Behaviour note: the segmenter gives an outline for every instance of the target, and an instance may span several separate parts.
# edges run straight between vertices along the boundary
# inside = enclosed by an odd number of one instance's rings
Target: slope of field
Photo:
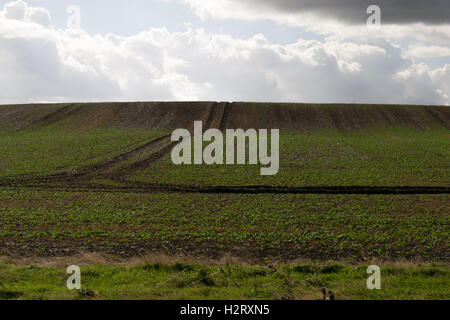
[[[31,128],[38,128],[57,125],[67,131],[86,131],[92,129],[104,127],[143,129],[157,129],[161,128],[170,129],[190,126],[194,120],[206,120],[210,108],[211,102],[172,102],[168,103],[158,102],[139,102],[135,103],[97,103],[93,104],[87,103],[55,104],[9,105],[0,106],[0,126],[4,133]]]
[[[128,173],[124,179],[129,181],[197,186],[261,186],[294,187],[329,186],[333,187],[346,186],[435,186],[450,187],[450,141],[447,129],[431,129],[422,131],[410,129],[389,129],[380,130],[368,130],[360,132],[340,132],[335,130],[319,131],[313,134],[304,134],[293,132],[282,132],[280,139],[280,168],[278,174],[273,176],[260,176],[260,165],[242,165],[228,166],[218,165],[174,166],[169,154],[152,165]]]
[[[4,184],[11,185],[53,181],[60,185],[88,186],[90,182],[96,185],[153,188],[157,185],[177,191],[198,190],[198,187],[266,186],[279,187],[325,187],[360,186],[383,187],[449,187],[450,175],[450,135],[449,131],[450,113],[448,107],[414,106],[318,105],[290,104],[222,103],[205,102],[193,103],[156,103],[125,103],[1,106],[0,111],[0,124],[4,131],[0,137],[2,144],[0,176]],[[194,120],[202,120],[205,128],[279,128],[281,133],[280,150],[280,172],[275,176],[261,177],[258,165],[214,166],[174,166],[170,159],[170,151],[174,144],[170,142],[170,131],[176,128],[192,128]]]
[[[165,103],[155,102],[4,106],[0,107],[0,123],[2,127],[0,138],[0,184],[5,190],[0,195],[0,214],[3,222],[0,231],[3,253],[7,255],[72,254],[77,250],[95,250],[129,256],[154,251],[185,252],[217,256],[227,252],[261,262],[267,255],[294,259],[300,257],[324,260],[346,258],[361,260],[372,258],[395,260],[403,258],[448,261],[448,244],[450,176],[450,108],[425,106],[329,105],[194,102]],[[170,140],[171,129],[191,128],[194,120],[202,120],[205,128],[280,128],[280,172],[274,176],[260,176],[259,166],[173,165],[169,153],[174,145]]]
[[[450,129],[450,112],[448,107],[430,106],[372,105],[309,104],[298,104],[280,103],[276,104],[264,103],[233,103],[228,105],[225,123],[225,128],[278,128],[289,131],[305,132],[316,131],[322,129],[333,129],[341,131],[364,130],[382,128],[407,128],[416,129],[445,128]]]
[[[7,288],[0,288],[0,299],[43,298],[159,298],[320,298],[320,290],[323,285],[334,290],[338,298],[419,298],[444,299],[449,297],[450,163],[450,108],[433,106],[333,105],[203,102],[137,102],[133,103],[109,103],[0,106],[0,261],[30,258],[73,257],[80,253],[97,252],[127,259],[149,255],[190,259],[195,264],[173,265],[148,265],[131,267],[95,266],[87,267],[87,287],[75,294],[68,293],[59,280],[66,275],[60,270],[52,268],[29,268],[0,264],[0,280]],[[175,144],[170,139],[172,130],[179,128],[191,129],[195,120],[203,121],[204,128],[234,129],[241,128],[280,129],[280,170],[276,176],[260,176],[260,165],[187,165],[177,166],[171,163],[170,152]],[[382,294],[365,290],[365,270],[362,266],[369,262],[381,264],[387,261],[400,267],[384,267],[383,282],[386,286]],[[213,264],[227,259],[266,267],[229,265],[199,266],[196,262],[203,259]],[[111,286],[95,279],[115,273],[121,274],[123,286]],[[143,274],[149,286],[163,286],[150,292],[137,283]],[[360,267],[335,264],[327,264],[330,260],[348,262]],[[266,266],[281,263],[285,264],[278,270]],[[298,261],[310,261],[297,266]],[[415,266],[403,265],[407,261]]]
[[[443,128],[450,129],[450,112],[448,107],[442,106],[364,105],[305,104],[287,103],[245,103],[185,102],[137,102],[135,103],[90,103],[7,105],[0,106],[0,126],[3,132],[18,130],[37,125],[44,125],[64,121],[67,128],[80,130],[108,126],[123,128],[166,129],[189,128],[194,120],[207,121],[210,115],[219,117],[223,121],[214,121],[213,127],[219,127],[222,122],[223,128],[278,128],[284,130],[304,132],[322,129],[353,130],[363,130],[377,128],[409,128],[416,129]]]

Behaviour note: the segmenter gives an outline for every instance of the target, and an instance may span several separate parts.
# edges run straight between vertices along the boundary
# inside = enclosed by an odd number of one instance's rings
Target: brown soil
[[[123,128],[138,128],[151,129],[164,128],[168,129],[183,128],[192,128],[194,120],[202,120],[205,128],[257,128],[277,128],[285,130],[308,131],[319,129],[355,130],[372,129],[388,127],[424,129],[438,127],[450,128],[450,108],[443,106],[368,105],[346,105],[340,104],[330,105],[276,103],[249,103],[239,102],[235,103],[199,102],[131,102],[127,103],[56,104],[46,104],[12,105],[0,106],[0,127],[10,130],[18,130],[39,124],[48,124],[70,117],[70,123],[73,129],[84,130],[107,126]]]
[[[361,105],[329,105],[285,104],[267,104],[261,105],[254,103],[234,103],[229,105],[229,116],[224,124],[229,128],[277,128],[289,130],[307,131],[307,132],[319,129],[358,130],[392,127],[397,128],[402,127],[419,129],[420,130],[437,127],[450,128],[450,107],[426,106]]]
[[[199,243],[186,240],[177,240],[165,241],[161,240],[133,241],[129,239],[122,242],[118,241],[110,245],[106,244],[100,239],[96,241],[79,239],[75,240],[38,240],[34,239],[29,241],[16,241],[12,240],[6,241],[1,241],[3,260],[7,257],[13,259],[40,258],[53,259],[57,257],[65,257],[77,255],[83,252],[88,252],[114,256],[118,258],[127,259],[146,256],[150,255],[176,257],[182,252],[184,256],[213,261],[222,260],[227,257],[238,257],[240,261],[251,264],[265,263],[268,259],[287,263],[302,260],[327,261],[332,260],[336,261],[349,260],[356,262],[369,261],[373,259],[370,255],[366,256],[357,249],[344,251],[338,250],[334,253],[325,254],[307,245],[284,244],[282,248],[247,242],[231,243],[233,242],[220,243],[212,241]],[[393,250],[385,253],[384,261],[438,261],[448,263],[448,258],[441,248],[425,256],[411,256],[399,255]]]

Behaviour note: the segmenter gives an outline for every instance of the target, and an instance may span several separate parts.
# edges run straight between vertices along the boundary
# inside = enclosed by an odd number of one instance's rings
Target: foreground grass
[[[450,274],[447,266],[439,265],[417,266],[381,266],[381,290],[369,290],[366,286],[367,276],[367,265],[353,266],[333,263],[321,264],[284,265],[275,267],[226,265],[205,266],[181,263],[173,264],[156,264],[130,266],[89,265],[81,267],[82,290],[68,290],[66,286],[67,275],[64,267],[49,267],[0,265],[0,279],[4,286],[0,288],[0,300],[11,299],[322,299],[321,288],[334,291],[336,299],[450,299]]]

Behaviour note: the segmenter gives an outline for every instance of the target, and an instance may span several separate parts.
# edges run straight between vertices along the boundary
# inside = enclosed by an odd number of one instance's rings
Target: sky
[[[152,0],[52,0],[0,1],[0,104],[56,102],[182,100],[303,102],[318,103],[370,103],[450,105],[450,1],[446,0]]]

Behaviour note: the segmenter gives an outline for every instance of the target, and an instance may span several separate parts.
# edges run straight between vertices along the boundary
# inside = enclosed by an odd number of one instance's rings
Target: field
[[[450,108],[434,106],[324,105],[235,103],[156,103],[115,103],[0,106],[0,284],[0,299],[75,298],[170,298],[220,298],[241,299],[320,298],[321,286],[333,290],[340,299],[384,299],[389,298],[450,299],[449,273],[450,179]],[[280,128],[280,170],[276,176],[260,176],[259,165],[173,165],[170,159],[172,130],[179,128],[192,129],[193,120],[203,120],[205,128]],[[69,264],[83,264],[83,292],[69,292],[64,284],[64,267],[49,263],[62,258]],[[382,266],[384,289],[372,291],[365,288],[366,268],[370,263]],[[121,264],[79,261],[79,255],[95,253],[121,260]],[[144,262],[148,256],[159,257],[160,261]],[[121,285],[107,289],[112,278]]]
[[[323,300],[322,287],[332,288],[336,299],[411,299],[448,299],[449,276],[447,269],[440,265],[387,265],[383,266],[383,290],[368,290],[365,284],[367,265],[354,266],[336,263],[318,264],[303,263],[269,268],[265,266],[217,265],[204,265],[180,262],[174,263],[143,263],[127,265],[109,263],[87,265],[82,268],[82,280],[83,286],[82,290],[69,291],[65,286],[67,276],[65,268],[60,265],[46,266],[0,264],[0,277],[12,280],[7,290],[0,288],[0,299],[165,299],[191,299],[195,300],[210,299],[308,299]]]

